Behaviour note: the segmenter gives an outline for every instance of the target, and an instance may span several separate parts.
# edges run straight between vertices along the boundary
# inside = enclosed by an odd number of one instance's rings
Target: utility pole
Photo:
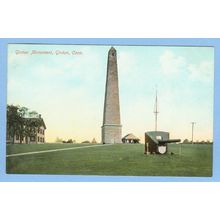
[[[157,131],[157,123],[158,117],[157,119],[159,111],[158,110],[158,104],[157,91],[157,86],[156,88],[156,93],[155,104],[154,108],[155,120],[155,131]]]
[[[191,122],[192,126],[192,145],[193,143],[194,131],[194,124],[195,126],[196,122]]]

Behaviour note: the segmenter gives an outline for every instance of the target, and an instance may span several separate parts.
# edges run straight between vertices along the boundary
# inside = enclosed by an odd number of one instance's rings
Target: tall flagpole
[[[156,91],[155,104],[154,108],[155,120],[155,131],[157,131],[157,127],[158,117],[159,110],[158,112],[158,104],[157,89],[157,85],[156,87]]]

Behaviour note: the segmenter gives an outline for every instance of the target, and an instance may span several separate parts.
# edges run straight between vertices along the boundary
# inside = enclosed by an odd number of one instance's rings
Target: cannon
[[[145,133],[145,154],[166,154],[168,150],[168,143],[176,143],[182,141],[179,139],[169,139],[169,134],[168,132],[160,131],[150,131]]]

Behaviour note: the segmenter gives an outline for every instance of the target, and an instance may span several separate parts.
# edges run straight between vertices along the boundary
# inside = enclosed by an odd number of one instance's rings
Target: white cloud
[[[186,64],[185,58],[184,57],[175,55],[172,51],[168,50],[166,50],[160,57],[160,63],[161,71],[163,74],[170,75],[179,74],[182,70],[182,69]]]
[[[198,80],[198,79],[202,81],[208,81],[208,82],[213,79],[214,73],[214,63],[210,61],[203,61],[198,64],[197,65],[193,64],[188,65],[188,69],[190,73],[190,78],[194,80]]]
[[[190,80],[198,80],[204,82],[209,82],[213,80],[214,72],[214,62],[207,60],[203,60],[199,62],[201,63],[193,63],[187,62],[185,57],[177,55],[173,52],[169,50],[166,50],[160,57],[160,70],[162,74],[171,75],[176,75],[184,73],[187,73],[189,81]]]

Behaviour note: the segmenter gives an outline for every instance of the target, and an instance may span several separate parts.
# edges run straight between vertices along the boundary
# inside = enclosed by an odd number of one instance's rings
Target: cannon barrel
[[[163,144],[172,143],[180,142],[182,140],[178,139],[171,139],[167,140],[158,140],[159,144]]]

